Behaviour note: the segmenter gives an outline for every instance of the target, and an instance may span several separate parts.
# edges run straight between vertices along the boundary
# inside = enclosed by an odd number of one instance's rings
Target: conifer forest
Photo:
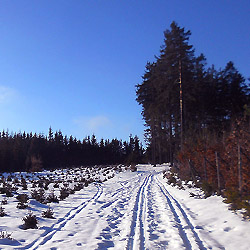
[[[235,249],[242,250],[249,249],[250,213],[250,82],[237,70],[237,66],[231,60],[222,68],[209,65],[204,54],[197,55],[194,46],[190,43],[191,31],[172,22],[169,29],[165,30],[163,44],[152,62],[143,62],[141,71],[147,63],[142,78],[136,83],[132,101],[141,108],[141,118],[145,124],[144,143],[139,140],[140,136],[130,134],[128,141],[113,139],[103,139],[107,133],[101,132],[103,138],[99,140],[95,134],[80,139],[49,127],[47,134],[23,131],[17,132],[4,129],[0,131],[0,249],[149,249]],[[106,116],[95,123],[104,127],[109,120]],[[127,123],[122,115],[122,125],[126,124],[126,133],[133,118],[130,110],[131,121]],[[88,100],[87,111],[92,113],[91,104]],[[105,96],[112,104],[116,104],[116,100]],[[116,128],[113,132],[120,131],[113,124],[108,129]],[[93,102],[98,102],[99,98],[91,96]],[[105,86],[105,81],[98,88]],[[74,126],[71,120],[69,127]],[[97,131],[92,124],[91,129]],[[117,104],[117,111],[121,110]],[[81,130],[85,127],[81,123]]]
[[[145,135],[148,147],[146,153],[147,158],[153,163],[171,162],[174,168],[183,179],[201,180],[209,189],[218,190],[227,189],[249,195],[250,187],[250,93],[249,82],[240,73],[232,61],[228,62],[224,68],[216,69],[213,65],[208,67],[205,55],[201,54],[196,57],[194,47],[190,44],[189,39],[191,35],[190,31],[178,26],[177,22],[172,22],[171,27],[164,32],[164,42],[160,50],[160,54],[155,57],[155,62],[148,62],[141,83],[136,86],[137,101],[142,107],[142,115],[145,122]]]
[[[61,131],[57,131],[53,133],[52,128],[49,128],[49,132],[47,136],[42,134],[22,133],[9,134],[9,132],[3,130],[0,134],[0,172],[27,171],[39,171],[43,169],[50,169],[83,166],[87,166],[125,163],[138,162],[142,160],[143,149],[137,136],[130,136],[129,142],[116,139],[108,140],[101,139],[99,143],[94,135],[88,136],[82,140],[78,140],[72,136],[68,137],[63,135]]]

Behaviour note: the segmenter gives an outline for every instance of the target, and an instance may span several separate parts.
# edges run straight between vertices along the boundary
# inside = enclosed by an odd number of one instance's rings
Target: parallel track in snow
[[[126,249],[128,250],[137,249],[138,245],[140,250],[145,248],[145,231],[142,219],[143,215],[143,213],[145,210],[145,191],[146,187],[149,183],[149,179],[152,179],[151,175],[150,175],[146,177],[145,178],[137,193],[137,194],[133,211],[132,219],[131,220],[130,233]]]
[[[202,233],[198,231],[187,209],[168,191],[166,186],[159,178],[159,172],[154,171],[142,172],[137,172],[137,175],[115,183],[95,184],[97,190],[93,189],[94,194],[87,200],[83,202],[77,207],[70,210],[65,216],[50,227],[38,238],[26,246],[18,249],[44,249],[55,244],[61,248],[67,247],[67,240],[64,239],[65,232],[70,233],[71,239],[81,246],[85,249],[108,249],[106,248],[133,250],[154,249],[176,249],[199,250],[212,249],[201,238],[202,234],[207,234],[204,229]],[[217,249],[224,249],[219,243],[211,239],[212,245],[217,247]]]
[[[156,183],[158,186],[160,190],[166,199],[167,202],[176,222],[176,224],[178,228],[179,234],[183,241],[183,243],[187,250],[195,249],[199,249],[203,250],[207,249],[204,245],[198,234],[195,230],[195,228],[188,217],[187,213],[185,211],[182,207],[180,203],[171,195],[165,187],[163,183],[157,178],[159,177],[155,177]]]
[[[29,244],[20,248],[14,248],[17,249],[30,249],[34,250],[39,248],[39,246],[44,245],[44,244],[49,242],[54,235],[59,231],[80,212],[85,209],[90,202],[96,200],[102,195],[103,191],[103,187],[99,183],[95,183],[96,189],[97,187],[97,192],[90,198],[87,200],[83,202],[77,207],[71,209],[64,217],[60,219],[54,224],[50,227],[38,238]]]

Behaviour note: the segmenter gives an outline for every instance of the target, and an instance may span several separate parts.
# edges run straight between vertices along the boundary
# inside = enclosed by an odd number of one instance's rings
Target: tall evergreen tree
[[[137,102],[142,106],[142,115],[145,122],[145,136],[148,141],[148,149],[151,153],[151,159],[153,163],[157,162],[168,161],[173,162],[175,152],[182,149],[182,145],[189,140],[194,140],[194,136],[203,133],[204,129],[215,132],[219,135],[230,123],[230,119],[235,119],[239,114],[243,114],[244,110],[243,108],[244,104],[249,105],[249,89],[244,82],[245,81],[241,74],[237,71],[232,62],[229,62],[224,70],[217,72],[214,67],[206,68],[206,57],[202,54],[195,58],[193,46],[189,44],[189,40],[191,32],[180,27],[173,21],[169,28],[164,33],[164,41],[160,51],[160,55],[155,57],[156,61],[151,63],[147,62],[145,72],[142,78],[142,83],[136,85]]]

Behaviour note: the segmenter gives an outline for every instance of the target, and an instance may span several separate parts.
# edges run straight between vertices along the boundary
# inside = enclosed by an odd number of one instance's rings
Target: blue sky
[[[169,28],[171,22],[175,21],[181,26],[192,31],[190,42],[196,50],[196,55],[204,53],[208,60],[208,65],[215,64],[216,68],[224,68],[227,62],[232,60],[237,68],[246,78],[250,77],[250,1],[218,0],[201,1],[195,0],[184,1],[152,0],[73,0],[0,0],[0,130],[5,129],[16,132],[21,131],[42,133],[47,134],[50,125],[54,131],[61,129],[64,135],[72,135],[80,139],[95,132],[98,139],[116,138],[127,140],[130,134],[137,135],[142,139],[144,127],[140,113],[141,109],[135,100],[135,85],[140,83],[147,61],[154,61],[154,55],[159,55],[160,47],[163,43],[163,31]]]

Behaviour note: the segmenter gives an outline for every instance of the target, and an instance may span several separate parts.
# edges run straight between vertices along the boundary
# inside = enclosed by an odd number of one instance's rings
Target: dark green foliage
[[[23,203],[27,203],[29,199],[28,195],[26,194],[19,194],[16,198],[19,202]]]
[[[136,172],[137,170],[137,168],[135,164],[132,164],[130,167],[130,168],[132,172]]]
[[[70,192],[68,188],[64,188],[64,187],[60,189],[60,194],[59,198],[60,200],[64,200],[65,199],[69,196]]]
[[[82,183],[78,183],[78,184],[74,186],[74,190],[77,191],[81,191],[79,190],[83,189],[83,184]]]
[[[216,136],[222,136],[225,130],[229,130],[231,121],[237,117],[247,113],[247,108],[250,104],[249,86],[243,77],[237,70],[232,62],[229,62],[223,70],[216,71],[214,67],[206,67],[206,59],[204,55],[195,56],[193,46],[189,44],[189,40],[191,33],[173,22],[168,30],[164,31],[164,43],[161,47],[160,54],[153,63],[148,62],[141,83],[136,86],[137,101],[142,107],[142,114],[146,127],[145,134],[148,144],[146,153],[148,160],[154,164],[157,162],[176,162],[177,153],[182,150],[186,141],[196,141],[199,135],[204,135],[213,134]]]
[[[87,137],[81,141],[71,136],[68,138],[62,135],[62,131],[56,131],[54,134],[50,127],[48,138],[41,134],[16,133],[12,135],[5,131],[0,132],[0,172],[29,171],[35,172],[40,171],[44,168],[46,169],[53,168],[64,168],[74,166],[110,164],[125,163],[129,157],[134,156],[132,158],[136,161],[142,160],[143,150],[137,137],[130,136],[130,142],[124,142],[121,140],[114,139],[104,141],[103,139],[98,143],[94,135],[91,137]],[[27,188],[26,184],[22,182],[23,189]],[[10,175],[7,180],[12,181],[12,177]],[[43,187],[47,189],[47,184]]]
[[[59,183],[57,182],[52,186],[55,188],[59,188]]]
[[[27,194],[19,194],[16,198],[19,202],[18,201],[17,208],[20,209],[24,209],[28,207],[27,201],[28,203],[29,198]]]
[[[3,210],[5,210],[1,205],[0,207],[0,217],[2,217],[6,215],[5,211]]]
[[[10,174],[7,178],[7,182],[11,182],[12,180],[12,178]]]
[[[54,219],[54,215],[53,217],[54,213],[53,210],[49,207],[47,210],[42,212],[42,217]]]
[[[12,239],[11,234],[3,231],[1,231],[0,234],[0,239],[6,239],[13,240],[13,237]]]
[[[20,201],[17,205],[17,208],[20,209],[26,209],[28,206],[28,204],[21,202]]]
[[[11,192],[13,191],[9,189],[6,189],[5,192],[6,196],[8,197],[12,197],[15,195]]]
[[[51,202],[58,203],[59,203],[58,197],[53,193],[55,192],[51,192],[48,196],[46,200],[49,204]]]
[[[174,175],[172,174],[170,174],[168,178],[168,182],[167,180],[168,184],[171,184],[176,185],[177,181]]]
[[[248,219],[250,218],[250,205],[249,200],[250,202],[250,196],[248,195],[241,195],[238,191],[232,190],[226,190],[223,194],[223,195],[225,198],[224,202],[230,204],[230,209],[235,210],[237,210],[244,209],[243,216]]]
[[[37,228],[38,221],[36,216],[31,213],[33,212],[29,212],[29,214],[23,218],[22,219],[24,222],[23,229],[37,229],[38,227]]]
[[[208,184],[210,183],[204,181],[203,183],[202,181],[201,188],[203,190],[205,197],[206,198],[214,194],[215,194],[216,190],[216,187],[211,184]]]
[[[2,202],[1,200],[1,205],[6,205],[8,202],[9,201],[5,198],[3,198]]]
[[[31,193],[32,198],[41,203],[45,203],[46,199],[45,194],[45,190],[41,188],[38,190],[33,190]]]

